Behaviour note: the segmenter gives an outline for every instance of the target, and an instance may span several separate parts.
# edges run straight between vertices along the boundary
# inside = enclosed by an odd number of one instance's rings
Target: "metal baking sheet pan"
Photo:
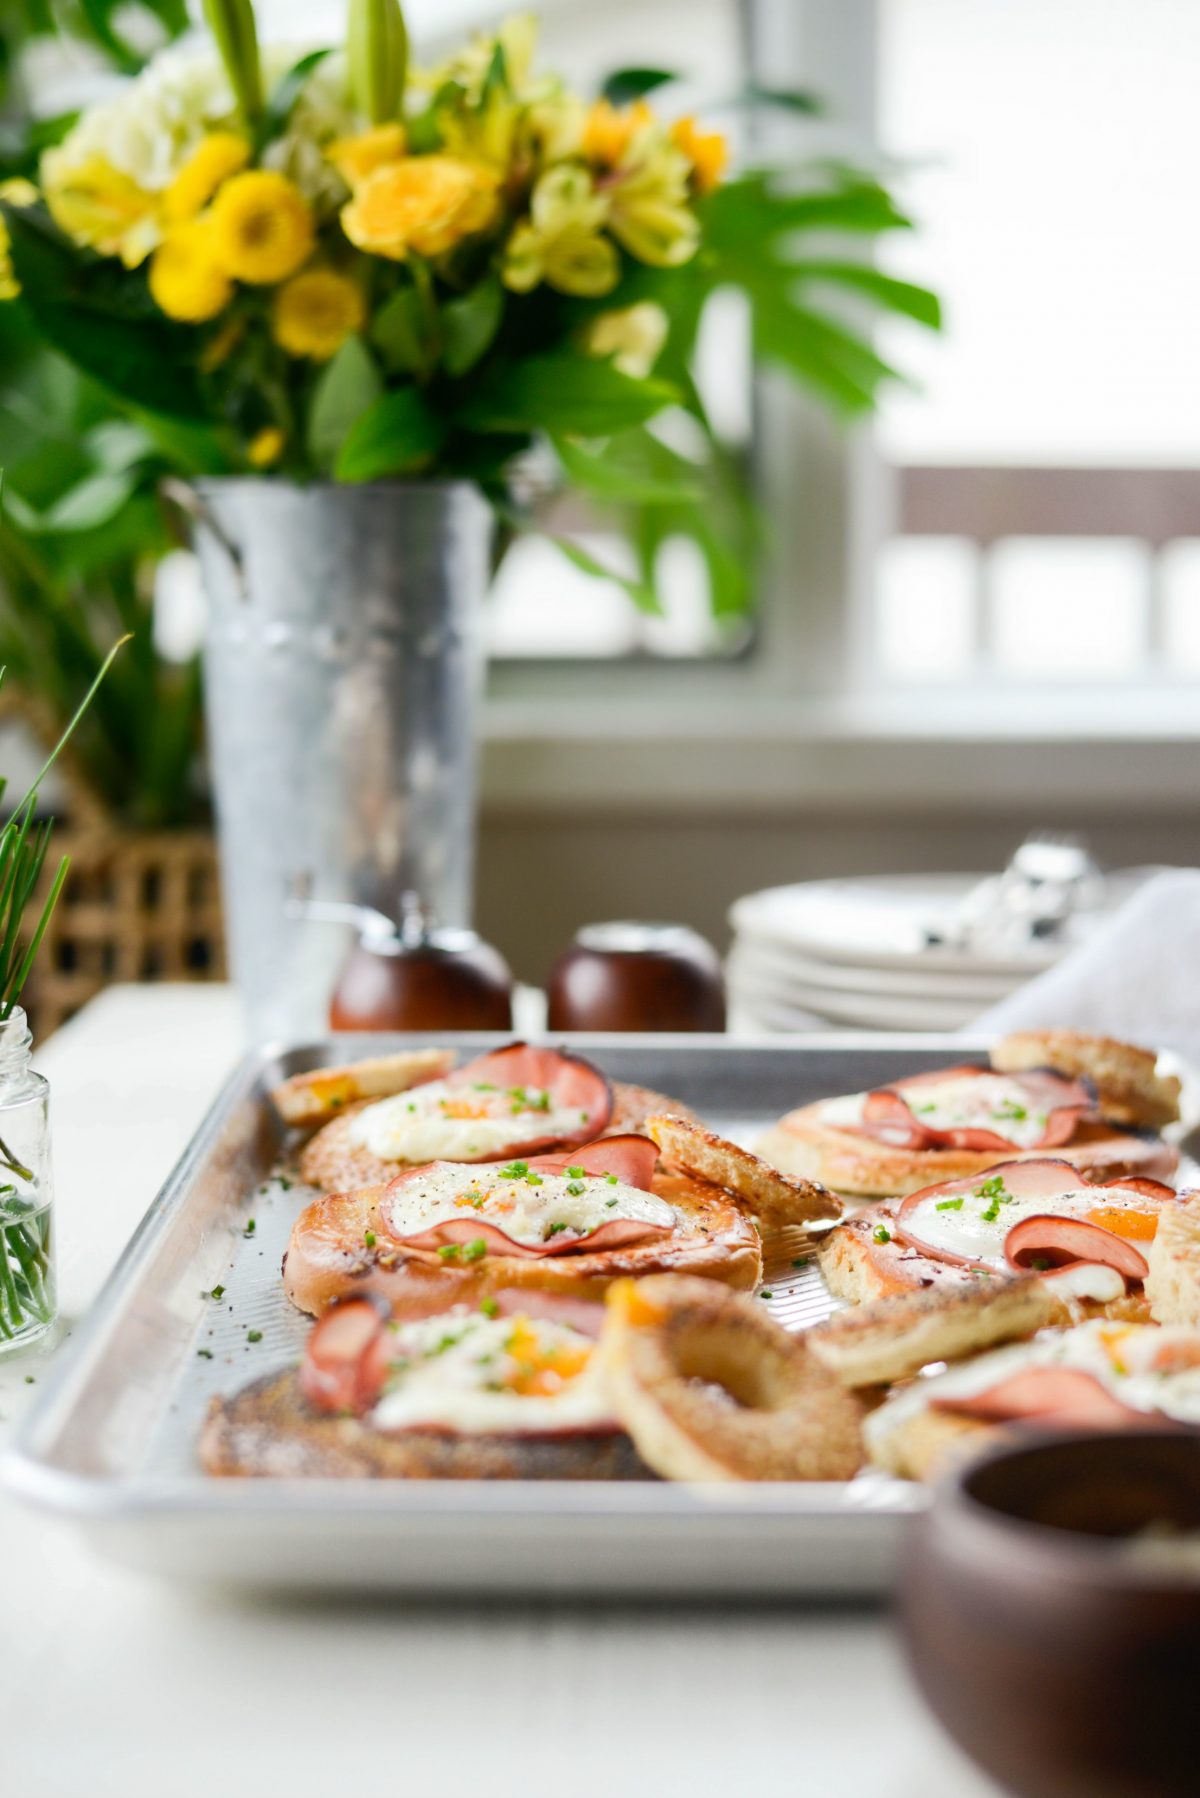
[[[158,1195],[3,1463],[3,1478],[14,1492],[75,1522],[102,1553],[130,1567],[203,1584],[427,1595],[785,1597],[884,1592],[904,1519],[925,1502],[922,1489],[872,1472],[847,1483],[748,1486],[596,1483],[214,1480],[198,1467],[194,1446],[209,1398],[297,1360],[309,1323],[283,1296],[278,1270],[292,1222],[309,1190],[272,1174],[288,1144],[265,1095],[278,1080],[301,1069],[430,1042],[453,1045],[466,1057],[507,1039],[474,1035],[349,1038],[253,1054],[232,1076]],[[690,1104],[713,1127],[749,1145],[786,1110],[819,1097],[862,1089],[963,1057],[962,1038],[838,1036],[744,1044],[721,1037],[579,1036],[565,1040],[618,1079],[654,1087]],[[806,1328],[834,1308],[813,1265],[796,1271],[767,1248],[766,1303],[786,1328]]]

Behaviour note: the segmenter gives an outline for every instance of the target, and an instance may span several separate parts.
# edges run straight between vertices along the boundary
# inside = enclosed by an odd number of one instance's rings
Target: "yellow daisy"
[[[163,198],[163,212],[167,222],[176,223],[193,217],[203,209],[223,182],[244,169],[250,158],[250,147],[245,140],[231,132],[217,131],[205,136],[166,189]]]
[[[237,174],[220,188],[211,210],[218,262],[228,275],[250,284],[274,284],[291,276],[309,256],[315,238],[312,211],[297,187],[283,175],[272,171],[252,170]]]
[[[200,323],[213,318],[229,303],[233,293],[232,283],[214,256],[214,236],[209,219],[195,219],[174,227],[154,252],[150,262],[149,287],[154,301],[169,318],[188,323]]]
[[[361,328],[365,317],[365,306],[361,290],[355,282],[332,269],[316,268],[299,274],[279,288],[273,300],[272,328],[275,339],[290,355],[321,361],[329,360],[347,337]]]

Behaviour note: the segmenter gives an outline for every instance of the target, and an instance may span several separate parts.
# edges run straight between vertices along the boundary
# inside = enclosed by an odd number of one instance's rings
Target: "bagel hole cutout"
[[[702,1335],[690,1335],[678,1344],[675,1357],[677,1374],[695,1388],[708,1390],[714,1397],[718,1393],[740,1410],[758,1410],[774,1408],[774,1382],[770,1375],[773,1370],[762,1366],[747,1365],[744,1341],[723,1331],[713,1331]]]

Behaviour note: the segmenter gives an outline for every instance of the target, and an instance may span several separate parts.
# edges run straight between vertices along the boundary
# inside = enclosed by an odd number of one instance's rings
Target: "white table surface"
[[[803,1792],[805,1798],[986,1798],[993,1793],[937,1731],[905,1677],[885,1614],[872,1608],[709,1608],[572,1605],[448,1607],[197,1597],[110,1566],[88,1551],[69,1526],[0,1497],[0,1783],[34,1798],[231,1798],[401,1791],[408,1798],[611,1798],[612,1793],[696,1796]],[[215,987],[112,988],[49,1042],[36,1061],[52,1083],[62,1302],[67,1321],[84,1311],[238,1052],[238,1014],[230,992]],[[35,1393],[55,1350],[0,1359],[0,1440]]]

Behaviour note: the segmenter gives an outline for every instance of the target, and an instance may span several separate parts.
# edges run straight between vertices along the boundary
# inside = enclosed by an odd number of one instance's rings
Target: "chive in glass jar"
[[[16,1007],[0,1023],[0,1354],[33,1343],[51,1327],[57,1314],[52,1232],[53,1191],[48,1124],[49,1083],[30,1067],[32,1038],[23,1009]]]

